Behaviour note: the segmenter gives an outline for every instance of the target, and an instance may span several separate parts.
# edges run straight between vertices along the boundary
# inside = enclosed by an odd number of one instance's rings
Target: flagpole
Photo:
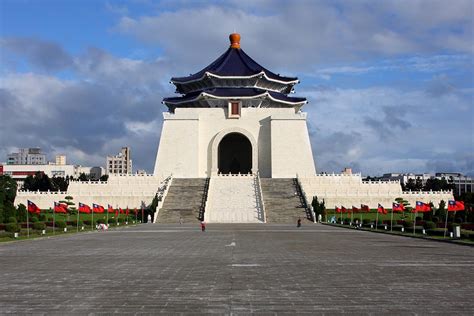
[[[379,212],[377,208],[376,219],[376,228],[374,229],[378,230],[378,220]]]
[[[444,238],[446,238],[447,225],[448,219],[448,210],[446,210],[446,216],[445,223]]]
[[[392,233],[393,223],[393,206],[392,204],[391,217],[391,226],[390,230]]]
[[[106,218],[107,218],[107,223],[106,224],[108,228],[108,222],[109,224],[108,217],[109,212],[109,208],[108,206]]]
[[[94,229],[94,211],[92,208],[92,214],[91,227],[93,231]]]
[[[55,233],[55,213],[53,209],[53,236]]]
[[[27,209],[27,238],[29,238],[29,213],[28,215],[29,211]],[[21,224],[20,226],[20,232],[21,230]]]
[[[415,207],[414,219],[413,224],[413,233],[415,236],[415,231],[416,223],[417,211]]]
[[[352,226],[353,218],[353,211],[352,209],[351,216],[351,222],[350,220]]]

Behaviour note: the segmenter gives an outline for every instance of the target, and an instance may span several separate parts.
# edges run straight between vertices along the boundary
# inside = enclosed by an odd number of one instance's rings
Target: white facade
[[[164,113],[164,122],[155,167],[155,172],[167,175],[171,174],[175,177],[208,177],[212,175],[217,175],[219,171],[218,160],[220,142],[227,135],[231,133],[237,133],[246,137],[252,146],[252,173],[259,172],[261,177],[295,178],[298,173],[315,174],[315,169],[306,122],[306,113],[295,113],[294,108],[242,108],[240,118],[229,118],[225,108],[177,108],[174,113]]]

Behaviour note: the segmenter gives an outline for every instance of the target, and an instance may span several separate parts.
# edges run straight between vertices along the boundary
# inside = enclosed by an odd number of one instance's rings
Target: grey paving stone
[[[167,314],[194,315],[199,314],[260,315],[313,314],[330,315],[344,313],[367,315],[392,314],[474,314],[474,301],[472,295],[474,288],[474,248],[456,245],[308,224],[299,229],[291,225],[209,225],[205,233],[200,232],[198,225],[154,225],[150,224],[104,232],[88,233],[0,245],[0,285],[0,314],[79,315],[133,314],[138,315]]]

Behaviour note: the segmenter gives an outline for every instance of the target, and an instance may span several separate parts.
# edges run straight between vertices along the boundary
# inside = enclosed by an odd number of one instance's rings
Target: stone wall
[[[52,192],[18,191],[15,203],[17,205],[21,203],[27,206],[27,200],[30,200],[42,209],[53,208],[54,203],[64,199],[68,195],[72,196],[77,207],[79,202],[86,204],[92,207],[93,202],[106,207],[109,203],[115,208],[141,208],[142,202],[146,205],[150,204],[164,178],[163,176],[145,175],[110,175],[108,181],[104,182],[92,181],[86,182],[74,181],[70,182],[67,192]]]
[[[422,192],[403,192],[399,181],[380,181],[368,182],[362,181],[361,174],[354,174],[350,175],[342,174],[334,174],[330,175],[319,174],[311,176],[298,177],[301,186],[310,203],[313,196],[317,196],[319,200],[325,199],[326,208],[331,209],[342,206],[349,208],[353,206],[360,207],[361,203],[367,205],[371,208],[377,208],[379,203],[389,210],[396,198],[401,197],[409,202],[411,206],[415,205],[417,200],[427,203],[433,202],[436,207],[442,199],[446,202],[453,199],[452,191]]]

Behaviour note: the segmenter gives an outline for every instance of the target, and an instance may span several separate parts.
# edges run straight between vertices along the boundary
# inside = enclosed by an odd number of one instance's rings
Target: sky
[[[309,103],[302,108],[308,115],[308,126],[317,172],[339,172],[346,166],[367,176],[393,172],[459,172],[474,176],[474,2],[469,0],[422,0],[366,1],[362,0],[300,1],[263,0],[259,1],[163,1],[141,0],[122,1],[82,0],[0,0],[0,162],[18,148],[41,147],[51,160],[55,154],[66,153],[70,163],[86,165],[105,165],[105,156],[119,153],[121,146],[131,146],[134,169],[153,171],[162,124],[162,113],[168,109],[160,103],[164,97],[174,96],[174,87],[168,81],[173,76],[184,76],[202,69],[228,49],[228,35],[235,31],[241,34],[241,48],[263,66],[283,75],[299,77],[301,83],[295,87],[296,95],[306,97]]]

